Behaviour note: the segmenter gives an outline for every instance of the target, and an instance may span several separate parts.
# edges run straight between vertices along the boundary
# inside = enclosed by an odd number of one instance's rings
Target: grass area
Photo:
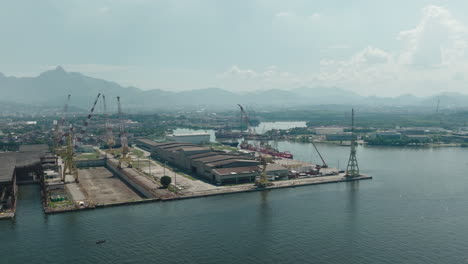
[[[133,149],[131,153],[133,155],[140,158],[144,158],[144,152],[137,149]]]
[[[178,191],[178,189],[173,185],[169,185],[167,189],[172,192],[175,193],[179,192]]]
[[[77,159],[83,160],[87,160],[98,159],[100,156],[100,154],[96,152],[92,153],[84,153],[77,155]]]
[[[54,202],[49,199],[48,205],[51,209],[52,208],[66,207],[73,206],[73,201],[69,200],[60,201]]]

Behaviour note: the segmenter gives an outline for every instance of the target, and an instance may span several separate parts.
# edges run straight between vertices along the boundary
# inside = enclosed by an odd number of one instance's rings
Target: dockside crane
[[[122,169],[122,165],[125,161],[127,163],[127,167],[132,167],[130,157],[128,156],[129,152],[128,141],[128,137],[124,122],[122,118],[122,112],[121,105],[120,96],[117,96],[118,112],[119,126],[119,130],[121,146],[121,154],[119,159],[119,163],[118,167]]]
[[[76,137],[74,131],[74,126],[70,124],[70,128],[66,136],[67,136],[65,152],[64,150],[63,155],[64,164],[63,175],[63,179],[65,182],[65,176],[67,173],[73,175],[75,182],[79,183],[78,172],[74,158],[75,154],[74,149],[76,146],[77,141],[81,141],[85,135],[87,130],[88,125],[93,113],[98,100],[101,94],[99,92],[88,115],[86,119],[83,124],[83,126]]]
[[[250,124],[250,120],[249,116],[244,109],[244,107],[240,104],[238,104],[239,107],[241,111],[241,121],[246,124],[246,127],[249,135],[252,135],[254,132]]]
[[[311,141],[313,146],[318,154],[322,162],[322,164],[321,168],[328,168],[328,166],[321,154],[313,141],[313,140]]]
[[[67,115],[69,102],[70,102],[71,94],[68,94],[66,102],[64,106],[63,113],[61,118],[60,121],[55,122],[55,129],[54,127],[55,132],[54,145],[54,150],[57,154],[59,150],[58,149],[60,144],[63,140],[64,134],[64,127],[66,116]]]
[[[65,183],[65,178],[66,174],[71,174],[74,178],[75,182],[78,183],[79,181],[78,176],[78,172],[74,158],[75,152],[74,154],[73,133],[73,128],[71,125],[66,137],[66,147],[63,153],[63,159],[64,163],[63,170],[63,175],[62,179]]]
[[[259,180],[258,179],[255,183],[256,187],[263,188],[274,185],[273,184],[273,183],[268,180],[268,177],[266,172],[267,164],[272,161],[264,155],[261,155],[260,158],[260,163],[262,166],[262,171]]]
[[[89,112],[86,119],[84,120],[83,125],[81,129],[79,137],[79,141],[81,141],[85,135],[86,134],[89,123],[90,120],[93,115],[94,111],[94,110],[101,95],[101,93],[98,93],[98,94],[92,106],[92,107]]]
[[[107,111],[106,98],[104,94],[103,93],[102,97],[104,109],[105,119],[106,117],[105,130],[106,130],[105,133],[106,143],[108,148],[107,151],[108,153],[112,153],[112,149],[115,145],[115,141],[112,130],[112,126],[109,120],[109,115]]]

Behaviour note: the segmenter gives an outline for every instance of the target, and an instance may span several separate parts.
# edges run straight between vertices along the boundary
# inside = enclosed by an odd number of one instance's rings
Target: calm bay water
[[[456,148],[390,148],[358,147],[358,158],[362,172],[374,176],[373,180],[350,183],[331,184],[161,203],[156,203],[47,216],[42,214],[38,186],[21,186],[16,221],[0,221],[0,263],[7,263],[360,263],[468,263],[468,149]],[[289,150],[295,154],[295,158],[318,163],[319,159],[309,144],[279,142],[279,150]],[[343,169],[349,152],[347,147],[319,144],[322,155],[334,167],[339,161]],[[107,243],[96,245],[95,240],[106,239]]]

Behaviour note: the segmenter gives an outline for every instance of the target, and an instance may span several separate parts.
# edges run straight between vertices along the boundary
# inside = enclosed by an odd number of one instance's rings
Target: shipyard
[[[221,143],[216,144],[210,143],[211,135],[207,133],[169,133],[161,141],[128,134],[128,127],[135,123],[124,119],[120,96],[116,100],[118,112],[113,124],[107,111],[106,96],[99,93],[94,100],[88,115],[81,125],[67,124],[67,113],[71,95],[67,97],[61,119],[53,122],[53,134],[52,147],[45,144],[20,145],[19,151],[2,153],[1,174],[1,190],[2,206],[0,212],[1,218],[14,218],[19,184],[38,184],[41,188],[43,210],[48,214],[122,205],[203,197],[329,183],[334,183],[369,179],[373,178],[360,173],[357,163],[354,142],[352,145],[347,170],[329,167],[316,145],[312,145],[320,157],[321,165],[296,160],[290,151],[279,151],[277,147],[270,145],[265,137],[257,133],[249,115],[239,103],[241,133],[222,130]],[[101,100],[104,107],[98,122],[92,122],[96,107]],[[91,134],[87,130],[93,130],[93,126],[102,127],[102,134]]]

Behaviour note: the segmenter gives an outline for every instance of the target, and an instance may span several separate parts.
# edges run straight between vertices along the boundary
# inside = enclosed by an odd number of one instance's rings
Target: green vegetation
[[[73,206],[73,201],[67,199],[60,201],[53,202],[50,198],[49,196],[48,206],[51,208],[56,209],[54,208],[68,207]]]
[[[99,153],[95,152],[93,153],[84,153],[77,155],[77,159],[84,160],[88,160],[99,159],[100,155]]]
[[[170,185],[166,188],[168,188],[168,190],[174,193],[177,193],[178,191],[178,189],[174,186]]]
[[[162,176],[164,177],[161,177],[160,181],[164,188],[167,188],[170,184],[172,180],[171,177],[167,176]]]
[[[139,158],[144,158],[144,152],[140,150],[136,149],[133,149],[131,153],[133,154],[131,155],[137,156]]]
[[[420,139],[416,138],[409,138],[404,136],[400,139],[386,139],[382,137],[378,136],[374,138],[365,138],[365,143],[366,141],[368,145],[376,145],[395,146],[399,146],[420,145],[424,145],[432,142],[433,141],[429,138],[424,138]]]

